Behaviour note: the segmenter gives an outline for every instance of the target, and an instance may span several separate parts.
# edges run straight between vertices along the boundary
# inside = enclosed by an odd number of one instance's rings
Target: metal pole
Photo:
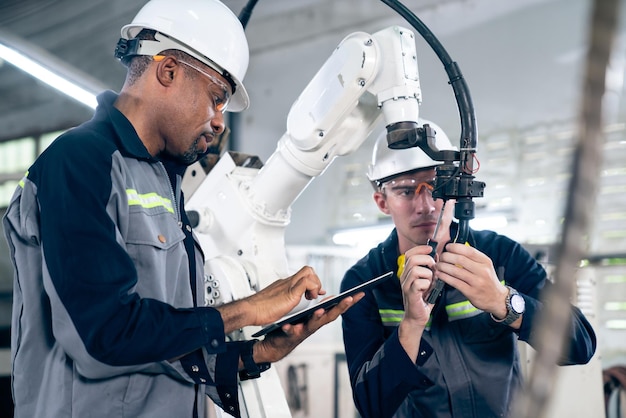
[[[513,418],[545,418],[549,399],[556,381],[557,362],[565,347],[565,338],[570,320],[570,300],[575,284],[575,272],[588,249],[589,238],[588,234],[590,222],[595,206],[604,140],[602,130],[603,102],[606,73],[615,35],[620,0],[594,0],[592,7],[592,19],[590,23],[589,40],[578,126],[578,141],[574,155],[573,174],[570,182],[561,242],[557,248],[557,253],[554,286],[544,296],[544,313],[538,317],[535,334],[537,354],[525,390],[519,393],[513,408]]]

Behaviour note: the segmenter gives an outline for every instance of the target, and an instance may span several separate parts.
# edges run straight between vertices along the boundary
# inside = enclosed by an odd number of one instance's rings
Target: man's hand
[[[405,265],[404,270],[400,278],[403,296],[404,316],[399,326],[398,333],[400,342],[404,349],[412,360],[416,361],[422,333],[428,322],[433,305],[425,302],[426,297],[431,286],[435,261],[430,255],[431,247],[427,245],[422,245],[413,248],[405,253]]]
[[[500,283],[490,258],[474,248],[458,243],[451,243],[446,246],[446,251],[442,253],[437,264],[437,274],[439,278],[458,290],[477,308],[490,313],[497,317],[504,317],[506,313],[505,301],[508,291],[506,287]]]
[[[253,350],[253,357],[256,363],[267,362],[275,362],[283,358],[293,350],[299,344],[323,326],[335,320],[364,296],[363,291],[353,296],[349,296],[342,300],[336,305],[328,310],[320,309],[316,310],[310,318],[305,323],[291,324],[287,324],[282,327],[280,331],[272,332],[266,335],[264,339],[254,345]]]
[[[296,273],[288,278],[277,280],[255,294],[247,298],[248,302],[252,305],[255,315],[251,325],[265,325],[274,322],[278,320],[288,313],[301,302],[303,295],[310,300],[316,299],[320,295],[326,294],[326,291],[322,289],[322,285],[320,279],[311,267],[305,266]]]
[[[320,279],[311,267],[305,266],[292,276],[284,279],[278,279],[265,288],[250,296],[218,307],[224,323],[225,333],[229,333],[237,329],[250,325],[264,325],[275,322],[287,314],[301,302],[303,296],[310,300],[315,299],[320,295],[324,295],[326,291],[322,289],[322,285]]]

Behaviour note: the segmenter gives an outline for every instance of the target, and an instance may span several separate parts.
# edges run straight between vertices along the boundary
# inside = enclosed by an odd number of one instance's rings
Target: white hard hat
[[[121,30],[122,39],[132,39],[143,29],[157,30],[156,38],[158,42],[142,41],[136,55],[155,55],[167,49],[175,49],[184,51],[217,71],[234,84],[235,92],[230,101],[226,110],[236,112],[246,109],[249,105],[249,97],[242,83],[249,63],[249,48],[242,24],[234,13],[226,6],[218,0],[149,0],[138,13],[130,24],[124,26]]]
[[[372,160],[368,168],[367,178],[371,181],[378,181],[407,172],[419,169],[433,167],[443,163],[444,162],[431,159],[420,147],[413,147],[405,149],[392,149],[388,147],[386,129],[381,134],[377,139],[373,149]],[[435,141],[436,147],[440,150],[455,150],[448,137],[440,127],[431,121],[419,119],[417,123],[421,126],[427,124],[435,130]]]

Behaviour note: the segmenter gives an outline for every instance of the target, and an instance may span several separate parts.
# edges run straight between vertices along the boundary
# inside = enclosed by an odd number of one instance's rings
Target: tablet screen
[[[385,280],[393,276],[393,270],[382,275],[360,284],[341,293],[324,300],[319,303],[297,312],[288,315],[276,322],[266,326],[259,331],[252,335],[252,337],[260,337],[280,328],[286,324],[295,324],[306,321],[315,311],[321,308],[327,310],[338,304],[344,298],[368,289],[381,283]]]

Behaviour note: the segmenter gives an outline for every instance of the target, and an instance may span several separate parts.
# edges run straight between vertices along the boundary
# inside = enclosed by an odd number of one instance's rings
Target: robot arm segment
[[[340,43],[331,56],[320,69],[293,105],[287,118],[287,130],[280,140],[276,151],[261,170],[252,185],[255,200],[270,213],[283,211],[290,206],[313,178],[322,173],[335,157],[348,154],[359,148],[383,117],[386,125],[407,121],[417,123],[421,98],[414,36],[410,30],[395,25],[371,35],[361,32],[352,33]]]
[[[378,98],[378,106],[382,109],[387,127],[400,122],[417,122],[421,100],[421,92],[414,36],[410,30],[398,26],[394,26],[376,33],[372,36],[379,45],[380,50],[384,51],[381,57],[380,64],[383,68],[381,77],[377,77],[370,89]]]
[[[361,32],[352,33],[340,43],[294,103],[287,118],[287,130],[278,142],[277,149],[261,169],[237,167],[225,155],[211,171],[188,201],[188,209],[196,211],[200,216],[197,230],[207,261],[208,276],[243,282],[252,291],[258,290],[287,273],[284,243],[284,227],[288,224],[291,205],[314,177],[321,174],[337,156],[349,154],[361,146],[383,117],[387,126],[405,122],[417,124],[421,98],[414,36],[410,30],[395,25],[371,35]],[[221,302],[244,296],[246,291],[235,291],[238,286],[221,286],[221,290],[234,289],[231,297],[221,292]],[[233,259],[246,271],[229,278]]]

